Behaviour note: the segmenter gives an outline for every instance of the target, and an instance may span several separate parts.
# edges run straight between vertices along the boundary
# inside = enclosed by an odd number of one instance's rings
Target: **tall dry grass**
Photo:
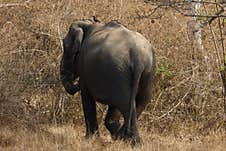
[[[46,0],[42,1],[34,0],[2,0],[0,4],[0,125],[0,147],[9,150],[80,150],[88,148],[95,150],[118,150],[125,149],[125,144],[118,142],[112,142],[102,122],[105,114],[105,106],[98,104],[98,117],[102,134],[101,139],[97,141],[93,140],[87,142],[83,137],[84,127],[83,115],[81,107],[81,99],[79,94],[72,97],[66,94],[59,81],[59,66],[62,53],[62,39],[65,35],[71,22],[79,19],[90,18],[94,15],[103,22],[107,22],[111,20],[117,20],[130,29],[141,33],[155,46],[158,66],[156,86],[154,96],[151,103],[147,107],[138,122],[145,145],[137,150],[205,150],[205,146],[211,150],[223,150],[225,146],[225,132],[226,124],[223,105],[222,85],[217,64],[217,59],[211,32],[207,26],[202,30],[205,53],[208,57],[208,65],[204,59],[203,53],[193,47],[187,33],[187,18],[171,10],[159,9],[151,16],[147,18],[141,16],[148,15],[154,7],[137,0],[99,0]],[[216,38],[220,38],[216,20],[212,25]]]

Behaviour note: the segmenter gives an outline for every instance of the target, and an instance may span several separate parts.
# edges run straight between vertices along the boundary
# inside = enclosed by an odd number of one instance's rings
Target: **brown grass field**
[[[141,17],[150,14],[154,7],[140,0],[26,0],[0,0],[0,150],[5,151],[41,151],[100,150],[118,151],[123,150],[168,151],[203,151],[222,151],[226,150],[226,116],[224,110],[224,102],[222,92],[222,82],[219,74],[221,63],[217,57],[218,53],[222,57],[220,38],[220,32],[218,26],[218,19],[211,24],[212,33],[208,25],[202,29],[202,36],[204,51],[199,51],[189,37],[187,26],[188,17],[183,16],[171,9],[157,9],[155,13],[147,17]],[[70,24],[75,20],[92,18],[95,14],[103,23],[112,20],[117,20],[130,29],[142,33],[152,44],[156,51],[158,69],[156,74],[157,78],[154,95],[151,103],[146,108],[138,122],[140,133],[143,140],[143,144],[134,148],[127,144],[120,141],[112,141],[103,123],[106,106],[99,104],[97,106],[100,129],[100,138],[84,139],[85,129],[80,95],[70,96],[65,92],[59,80],[59,66],[62,54],[62,39],[65,35]],[[214,8],[207,8],[210,13]],[[225,24],[222,31],[226,33]],[[217,47],[216,52],[214,41]]]

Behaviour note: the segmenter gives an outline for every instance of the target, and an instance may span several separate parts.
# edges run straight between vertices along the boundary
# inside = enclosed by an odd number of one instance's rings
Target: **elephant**
[[[121,139],[136,144],[141,142],[141,138],[138,131],[137,124],[137,120],[147,104],[149,103],[152,97],[152,90],[154,86],[156,66],[155,51],[154,49],[147,39],[139,33],[128,29],[120,23],[116,21],[111,21],[107,23],[95,23],[84,20],[80,20],[72,23],[66,36],[63,40],[63,54],[60,67],[60,78],[67,93],[73,95],[80,90],[81,93],[83,110],[85,119],[86,129],[86,137],[90,137],[95,134],[99,135],[97,118],[96,117],[96,102],[99,102],[108,105],[107,113],[104,122],[106,127],[109,131],[113,139]],[[120,122],[122,116],[124,120],[122,125]],[[75,79],[79,79],[77,83],[75,83]]]

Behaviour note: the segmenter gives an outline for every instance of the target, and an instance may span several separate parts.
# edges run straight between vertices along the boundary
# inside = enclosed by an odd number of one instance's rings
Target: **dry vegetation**
[[[226,118],[224,112],[224,108],[222,92],[222,84],[219,74],[218,62],[211,32],[207,25],[203,30],[203,41],[205,54],[197,50],[189,39],[187,32],[187,18],[171,10],[163,9],[157,10],[155,14],[147,18],[138,16],[146,15],[154,8],[140,0],[29,0],[0,0],[0,126],[0,150],[107,150],[132,150],[129,145],[119,142],[112,141],[102,122],[106,107],[98,103],[98,117],[100,123],[101,137],[89,141],[84,139],[84,124],[79,93],[73,97],[66,94],[59,81],[59,65],[62,53],[62,37],[66,34],[69,24],[77,19],[90,18],[95,15],[102,21],[118,20],[130,29],[140,32],[151,42],[156,49],[156,53],[158,64],[157,82],[153,100],[147,107],[139,120],[140,133],[143,139],[143,146],[134,149],[137,150],[225,150],[226,146]],[[217,39],[219,39],[219,32],[216,20],[211,24]],[[204,61],[204,56],[208,56],[207,62]],[[163,17],[158,18],[159,14]]]

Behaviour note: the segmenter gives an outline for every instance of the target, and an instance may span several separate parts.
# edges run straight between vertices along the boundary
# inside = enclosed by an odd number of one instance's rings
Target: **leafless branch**
[[[32,0],[28,0],[23,3],[12,3],[0,4],[0,8],[7,7],[21,6],[27,7],[27,4]]]
[[[148,18],[151,19],[159,19],[163,17],[165,15],[163,14],[156,17],[150,17],[155,14],[155,12],[162,6],[158,6],[152,10],[152,12],[147,15],[141,15],[137,12],[136,11],[137,16],[133,18],[140,19]]]
[[[213,20],[215,20],[217,18],[225,16],[226,18],[226,15],[222,15],[224,16],[220,15],[224,12],[224,9],[219,10],[216,14],[215,12],[214,16],[210,17],[208,17],[208,18],[203,24],[204,26],[208,24],[211,24]]]
[[[188,90],[178,103],[169,110],[169,111],[162,115],[156,118],[151,120],[151,122],[157,121],[167,116],[175,110],[184,100],[188,95],[190,93],[192,86],[190,86],[190,88]]]
[[[226,6],[226,3],[222,1],[223,2],[218,2],[204,1],[190,0],[177,1],[175,0],[166,0],[154,2],[149,0],[144,0],[144,2],[154,6],[156,6],[150,14],[144,17],[146,18],[154,14],[157,10],[158,9],[165,8],[163,9],[170,8],[176,10],[177,12],[186,17],[194,17],[207,18],[202,25],[202,26],[206,26],[207,24],[211,24],[213,20],[214,20],[217,18],[226,18],[226,14],[224,14]],[[190,9],[185,7],[189,5],[190,4],[193,3],[200,3],[204,5],[204,4],[211,5],[215,5],[219,7],[217,8],[221,8],[218,11],[211,15],[193,14],[188,13],[188,12],[186,11]]]

